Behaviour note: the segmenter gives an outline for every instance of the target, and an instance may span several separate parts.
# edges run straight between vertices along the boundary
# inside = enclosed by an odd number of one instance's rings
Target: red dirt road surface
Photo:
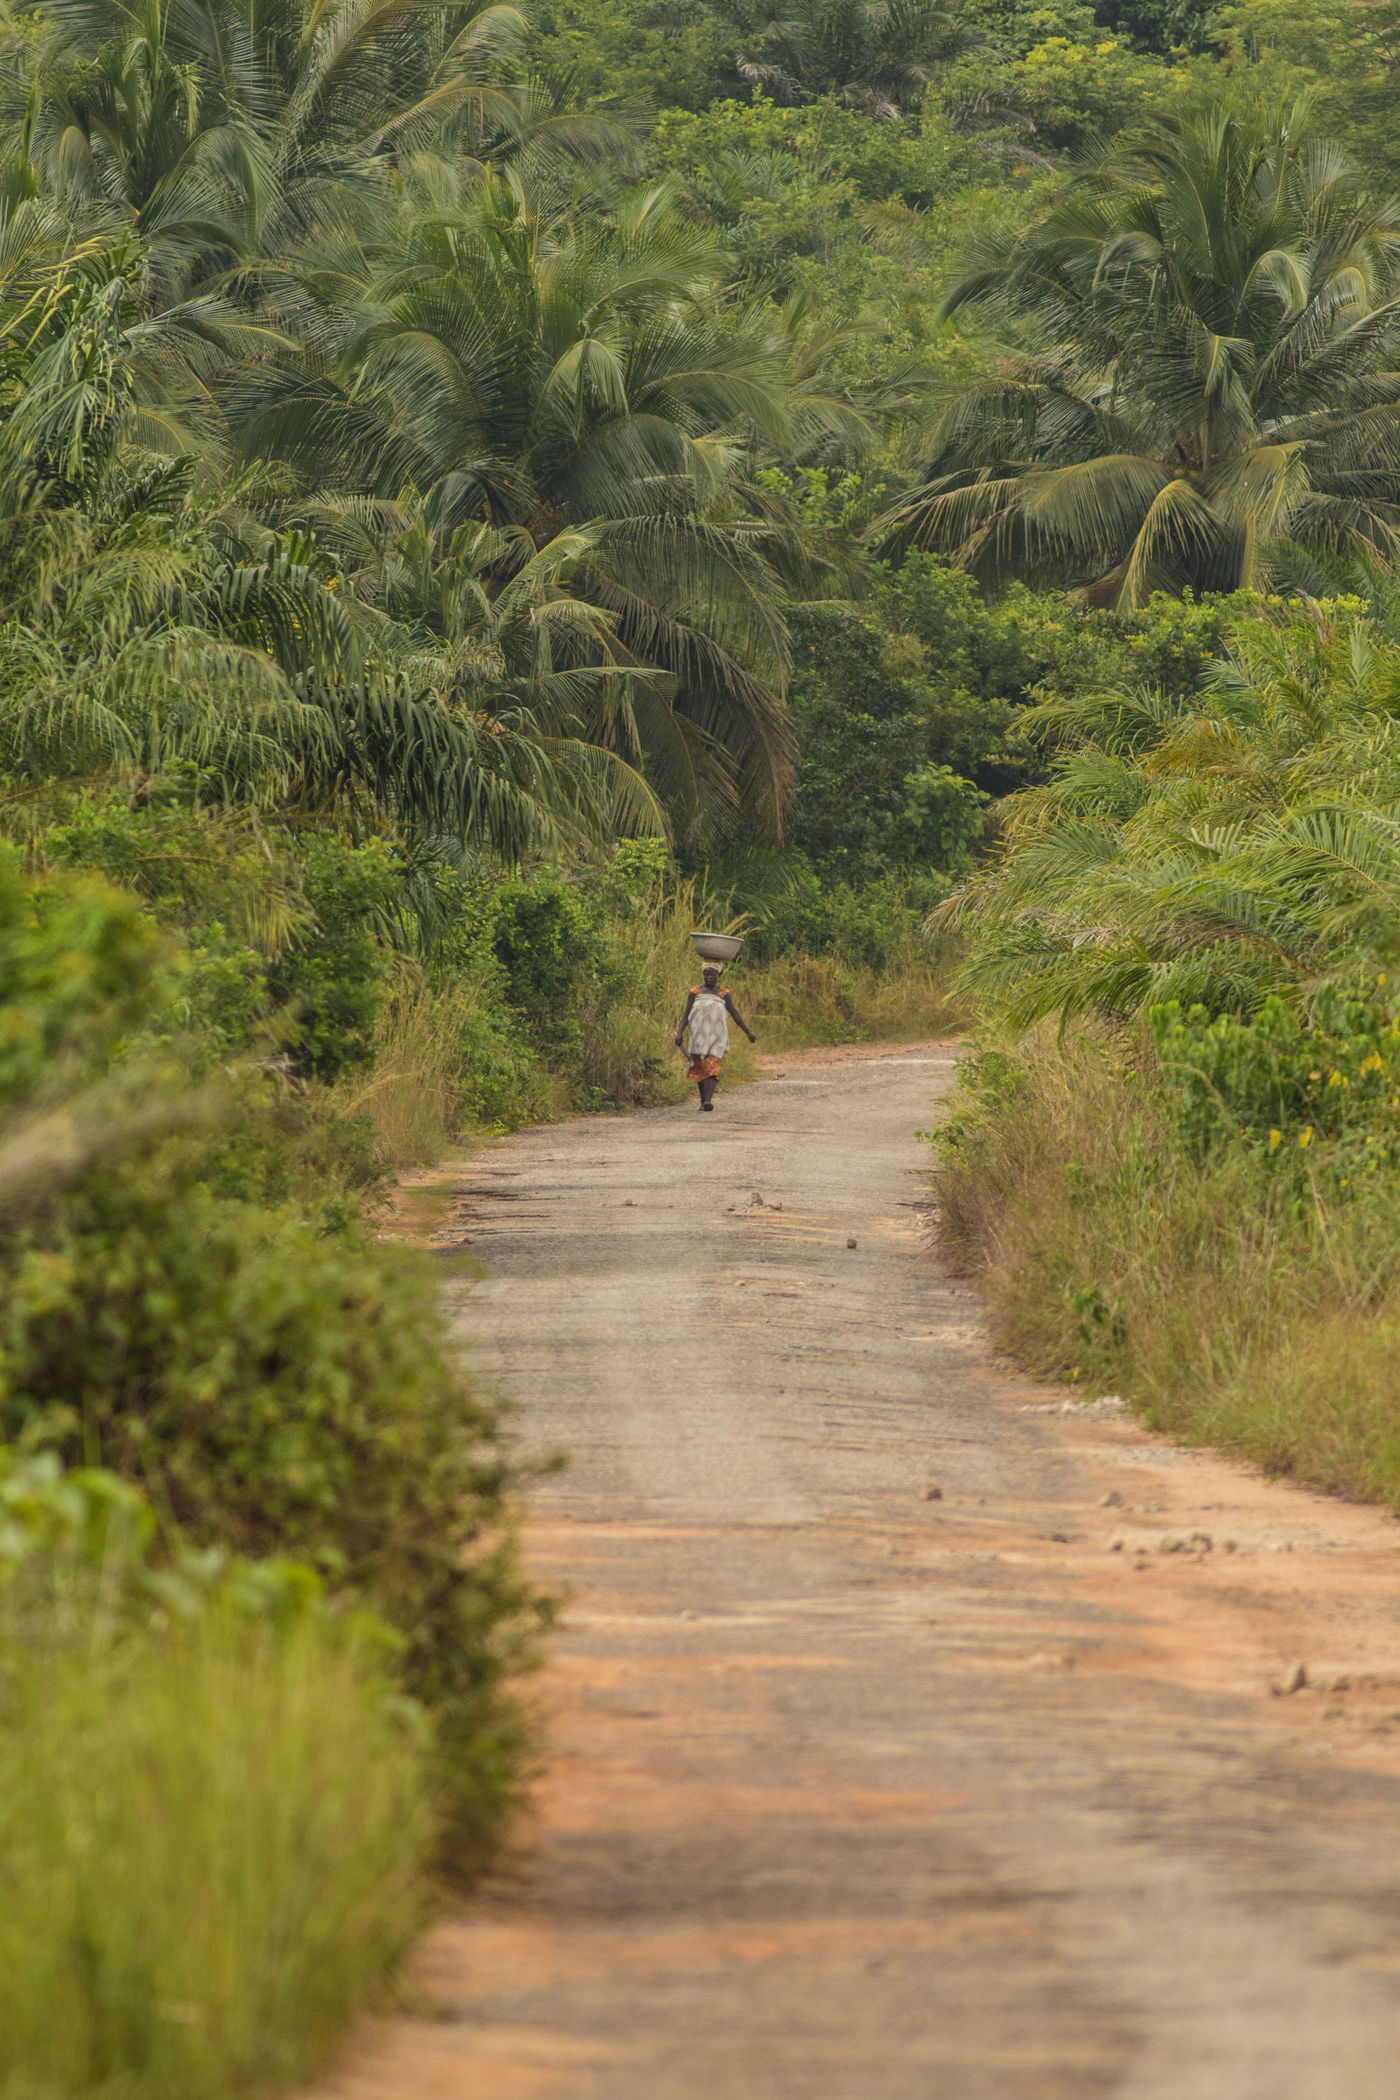
[[[690,1106],[509,1138],[443,1175],[485,1285],[443,1270],[461,1321],[537,1449],[564,1448],[570,1468],[534,1491],[528,1541],[534,1573],[569,1596],[562,1633],[537,1687],[551,1742],[536,1809],[489,1889],[425,1944],[404,2016],[361,2029],[316,2100],[1346,2100],[1400,2096],[1400,1524],[1149,1438],[1114,1406],[1073,1407],[993,1359],[971,1293],[940,1275],[926,1248],[923,1126],[953,1081],[949,1045],[789,1058],[702,1118]]]

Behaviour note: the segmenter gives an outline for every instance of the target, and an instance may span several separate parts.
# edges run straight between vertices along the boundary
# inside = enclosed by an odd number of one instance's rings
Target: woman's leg
[[[709,1110],[713,1108],[713,1102],[718,1083],[717,1077],[707,1077],[700,1084],[701,1109]]]

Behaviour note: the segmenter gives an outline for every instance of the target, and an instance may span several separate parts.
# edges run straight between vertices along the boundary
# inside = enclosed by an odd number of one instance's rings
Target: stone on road
[[[460,1319],[536,1450],[564,1449],[569,1469],[535,1489],[527,1540],[534,1574],[567,1598],[562,1629],[537,1688],[550,1740],[536,1808],[491,1887],[429,1937],[405,2015],[360,2032],[323,2100],[1348,2100],[1393,2100],[1400,2085],[1400,1536],[1393,1523],[1151,1439],[1116,1408],[1074,1409],[994,1361],[969,1292],[938,1273],[924,1240],[925,1154],[914,1138],[952,1082],[951,1048],[787,1057],[777,1078],[723,1094],[713,1117],[686,1108],[569,1124],[504,1140],[450,1175],[485,1284],[447,1274]],[[1166,1533],[1229,1536],[1238,1551],[1157,1553]],[[1299,1654],[1310,1662],[1293,1698],[1273,1692]]]

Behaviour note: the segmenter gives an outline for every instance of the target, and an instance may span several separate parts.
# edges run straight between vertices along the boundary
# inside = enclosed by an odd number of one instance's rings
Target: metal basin
[[[707,961],[722,962],[732,961],[739,953],[743,945],[743,937],[696,931],[691,931],[690,938],[692,946],[699,956]]]

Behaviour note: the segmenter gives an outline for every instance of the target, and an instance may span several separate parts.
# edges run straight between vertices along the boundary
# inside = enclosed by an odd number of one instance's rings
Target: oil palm
[[[1220,1011],[1252,1011],[1271,993],[1302,1000],[1316,982],[1366,956],[1394,966],[1400,910],[1400,646],[1356,613],[1307,604],[1243,622],[1227,657],[1192,699],[1180,705],[1151,692],[1090,695],[1045,704],[1026,719],[1060,747],[1051,782],[1011,803],[1005,855],[944,908],[947,918],[978,928],[968,974],[981,995],[1019,1021],[1089,1011],[1124,1020],[1170,998]]]
[[[589,532],[569,529],[538,549],[523,530],[468,523],[445,535],[415,491],[393,501],[329,496],[311,509],[319,543],[332,557],[365,644],[456,717],[466,716],[497,739],[512,738],[538,753],[554,774],[556,806],[570,789],[579,831],[594,836],[665,831],[661,807],[628,759],[642,748],[641,710],[653,727],[647,697],[660,680],[631,662],[616,642],[615,620],[573,594],[572,579],[594,545]]]
[[[558,691],[551,724],[524,718],[478,653],[445,676],[441,662],[337,592],[329,564],[310,541],[260,524],[256,488],[202,476],[194,456],[174,461],[141,445],[147,423],[128,354],[127,287],[98,243],[55,260],[47,252],[48,226],[31,199],[0,221],[0,306],[13,321],[1,378],[6,408],[0,447],[0,757],[14,812],[54,786],[116,781],[140,797],[171,776],[198,779],[200,796],[243,811],[356,809],[513,854],[660,824],[646,796],[615,756],[561,730]]]
[[[59,792],[107,782],[140,799],[186,780],[206,803],[249,816],[352,814],[482,846],[510,858],[662,825],[643,790],[611,753],[514,709],[478,660],[413,646],[343,601],[311,546],[260,527],[224,490],[214,500],[129,476],[123,497],[118,466],[107,477],[112,514],[99,520],[72,507],[34,506],[0,531],[0,759],[12,824]]]
[[[1098,602],[1136,606],[1156,588],[1232,588],[1264,579],[1270,544],[1285,537],[1390,550],[1400,543],[1400,375],[1388,369],[1400,337],[1400,203],[1372,198],[1340,148],[1310,136],[1306,107],[1267,109],[1216,93],[1157,119],[1101,159],[1031,231],[1005,242],[951,291],[945,310],[977,309],[1034,347],[956,399],[941,419],[926,480],[887,523],[893,542],[944,551],[991,581],[1020,574],[1082,587]]]

